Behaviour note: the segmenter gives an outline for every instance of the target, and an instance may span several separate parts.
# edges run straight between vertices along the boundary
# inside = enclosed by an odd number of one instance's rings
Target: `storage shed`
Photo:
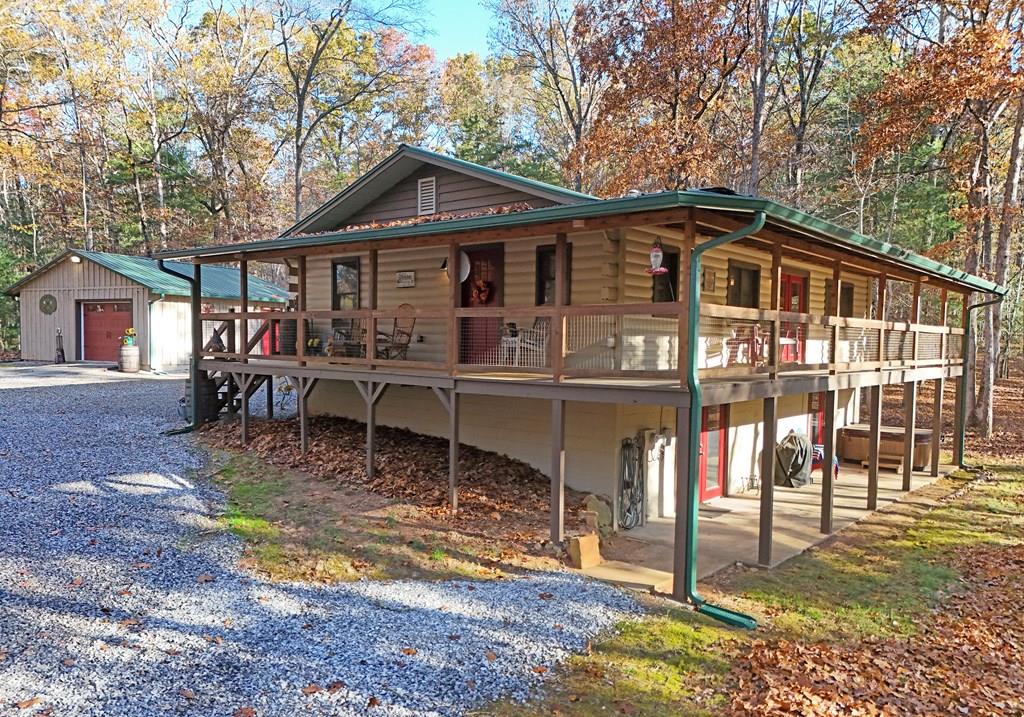
[[[7,289],[6,293],[19,298],[22,359],[52,361],[55,355],[57,331],[62,334],[67,361],[116,361],[120,339],[129,326],[137,330],[142,368],[161,370],[183,370],[187,368],[191,349],[190,328],[190,286],[187,281],[160,270],[155,260],[143,257],[70,249]],[[224,312],[238,308],[240,283],[238,269],[208,265],[202,273],[202,293],[205,311]],[[248,282],[250,310],[282,309],[288,298],[287,290],[250,275]],[[168,261],[166,267],[192,276],[193,264]]]

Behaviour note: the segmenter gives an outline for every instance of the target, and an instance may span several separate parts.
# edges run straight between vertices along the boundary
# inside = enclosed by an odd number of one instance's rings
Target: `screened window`
[[[753,266],[730,261],[728,269],[728,280],[727,305],[749,308],[759,308],[760,280],[760,267]]]
[[[555,245],[549,245],[536,247],[536,285],[535,305],[553,305],[555,301],[555,286],[556,282],[555,261]],[[570,303],[571,283],[572,245],[568,244],[566,248],[566,295],[564,299],[566,304]]]
[[[840,287],[840,304],[838,317],[854,317],[854,285],[845,282],[841,282]],[[833,295],[832,280],[826,280],[826,315],[833,315],[832,303]]]
[[[652,302],[656,303],[663,302],[673,302],[678,300],[679,272],[680,255],[678,249],[663,246],[663,255],[662,266],[668,270],[666,273],[652,275]]]
[[[360,284],[360,270],[358,257],[350,259],[336,260],[332,263],[333,282],[332,287],[332,310],[347,310],[359,308]]]

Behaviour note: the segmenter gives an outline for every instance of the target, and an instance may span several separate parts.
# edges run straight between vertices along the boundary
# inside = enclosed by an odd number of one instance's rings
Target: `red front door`
[[[722,495],[727,473],[727,406],[703,407],[700,446],[699,477],[699,500],[705,501]]]
[[[503,305],[503,246],[465,249],[469,258],[470,274],[461,286],[461,305],[468,308],[499,307]],[[464,317],[461,322],[461,362],[472,364],[496,364],[498,359],[501,317]]]
[[[82,302],[83,361],[117,361],[121,339],[127,328],[132,327],[132,302]]]
[[[780,306],[782,311],[801,313],[807,313],[807,278],[784,273],[782,277]],[[782,362],[803,362],[805,353],[804,349],[806,338],[804,324],[793,322],[782,322],[780,340],[780,357]]]

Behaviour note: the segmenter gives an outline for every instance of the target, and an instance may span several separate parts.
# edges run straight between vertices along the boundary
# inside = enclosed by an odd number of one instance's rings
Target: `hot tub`
[[[866,424],[851,424],[839,430],[839,455],[842,460],[859,463],[868,460],[870,439],[870,427]],[[905,427],[880,426],[880,456],[903,456]],[[914,470],[922,470],[929,465],[931,453],[932,433],[930,429],[916,428],[914,432],[913,466]]]

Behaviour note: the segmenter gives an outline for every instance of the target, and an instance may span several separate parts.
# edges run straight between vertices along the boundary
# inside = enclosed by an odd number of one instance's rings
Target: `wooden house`
[[[872,509],[877,501],[880,434],[880,387],[892,383],[906,386],[911,426],[918,384],[961,379],[967,296],[978,293],[1001,296],[1004,288],[898,247],[857,234],[778,203],[716,189],[667,192],[601,199],[507,174],[414,147],[403,147],[275,240],[170,252],[163,256],[193,260],[197,275],[220,263],[264,261],[288,264],[294,298],[289,312],[193,315],[197,371],[251,387],[274,376],[290,376],[299,384],[303,443],[309,414],[347,415],[367,422],[367,470],[373,473],[375,425],[387,424],[450,438],[450,502],[457,508],[459,442],[524,459],[551,476],[551,538],[562,541],[564,486],[610,495],[617,493],[622,439],[638,437],[647,450],[646,514],[676,519],[676,595],[697,602],[694,574],[697,505],[723,494],[759,489],[763,515],[757,562],[771,564],[773,492],[770,476],[776,440],[791,430],[807,434],[820,449],[819,464],[831,466],[839,429],[864,417],[871,464],[864,499]],[[260,321],[259,332],[277,332],[271,356],[245,350],[253,335],[244,319]],[[826,469],[822,482],[821,531],[832,530],[832,477]],[[941,408],[938,404],[926,471],[938,472]],[[221,351],[202,345],[211,328],[237,337]],[[242,441],[247,440],[247,411],[243,401]]]

